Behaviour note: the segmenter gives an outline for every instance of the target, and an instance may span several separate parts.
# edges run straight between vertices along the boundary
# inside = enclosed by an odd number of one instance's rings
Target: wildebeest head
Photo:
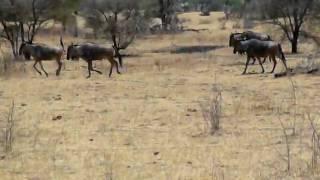
[[[234,36],[236,34],[232,33],[231,32],[229,39],[229,47],[232,47],[233,46]]]
[[[25,59],[30,60],[31,58],[31,52],[28,51],[26,47],[29,45],[33,44],[29,42],[23,42],[20,46],[19,51],[19,55],[22,55],[23,54],[25,58]]]
[[[241,34],[242,33],[231,33],[229,40],[229,47],[234,47],[236,41],[240,41],[243,40]]]
[[[78,45],[77,45],[72,44],[68,46],[67,51],[67,60],[71,60],[69,59],[75,60],[79,59],[80,56],[78,48]]]
[[[241,55],[245,53],[245,50],[242,44],[243,41],[235,41],[233,53],[236,54],[237,53],[241,54]]]

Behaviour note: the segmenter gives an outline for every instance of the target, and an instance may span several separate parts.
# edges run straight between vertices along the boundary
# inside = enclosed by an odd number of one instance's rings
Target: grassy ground
[[[97,68],[105,71],[104,75],[93,74],[92,79],[85,79],[87,74],[85,61],[75,62],[66,61],[66,67],[59,78],[54,76],[56,66],[54,62],[46,62],[45,66],[50,76],[46,78],[37,74],[32,68],[32,62],[27,63],[26,72],[15,73],[0,79],[0,127],[4,127],[12,99],[15,103],[15,118],[13,149],[11,153],[0,152],[0,179],[26,179],[30,180],[53,179],[183,179],[308,179],[319,178],[317,171],[311,172],[310,168],[311,150],[311,130],[305,115],[310,113],[314,119],[318,117],[320,76],[302,75],[293,76],[291,81],[287,78],[274,79],[272,74],[262,74],[240,75],[244,67],[245,57],[233,55],[231,49],[227,47],[229,33],[235,31],[232,27],[235,22],[227,22],[225,30],[221,30],[220,13],[213,13],[211,17],[200,17],[197,12],[181,15],[187,20],[186,25],[191,28],[209,28],[199,33],[189,32],[173,35],[157,35],[138,40],[131,47],[129,51],[140,56],[125,59],[126,71],[121,75],[114,74],[112,78],[107,78],[108,62],[96,63]],[[221,88],[223,97],[221,128],[214,136],[209,135],[206,123],[203,119],[199,104],[210,100],[216,93],[217,88]],[[292,165],[290,174],[286,174],[286,145],[279,119],[285,124],[289,137]],[[292,67],[301,61],[313,49],[307,43],[301,46],[307,53],[294,56],[290,55],[288,64]],[[57,44],[54,37],[39,37],[42,41],[46,40],[52,44]],[[249,66],[249,72],[260,72],[260,66]],[[297,135],[291,136],[293,127],[296,127]],[[278,64],[277,72],[283,71],[282,64]],[[266,68],[271,70],[272,65],[267,61]],[[286,43],[283,48],[288,51],[290,47]],[[260,26],[256,26],[260,31],[265,30]],[[297,87],[292,89],[292,81]]]

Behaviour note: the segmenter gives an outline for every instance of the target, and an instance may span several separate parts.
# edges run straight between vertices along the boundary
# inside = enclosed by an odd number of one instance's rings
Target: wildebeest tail
[[[283,52],[282,48],[280,44],[278,44],[279,52],[280,52],[282,61],[286,69],[287,71],[288,69],[288,67],[286,63],[286,59]]]
[[[282,49],[281,44],[278,44],[279,54],[280,52],[281,58],[282,60],[286,61],[286,59]]]

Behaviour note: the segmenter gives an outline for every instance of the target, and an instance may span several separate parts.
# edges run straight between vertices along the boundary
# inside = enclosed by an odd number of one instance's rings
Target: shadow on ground
[[[211,51],[216,51],[214,50],[225,48],[225,46],[209,45],[197,45],[195,46],[174,46],[167,48],[165,48],[157,50],[151,51],[154,53],[164,53],[179,54],[196,53],[205,53]]]
[[[134,58],[143,57],[141,55],[137,54],[122,54],[122,57],[127,58]]]

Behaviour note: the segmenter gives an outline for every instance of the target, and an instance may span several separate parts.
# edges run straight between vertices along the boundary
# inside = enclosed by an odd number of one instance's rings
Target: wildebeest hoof
[[[88,76],[86,78],[88,79],[92,76]]]

